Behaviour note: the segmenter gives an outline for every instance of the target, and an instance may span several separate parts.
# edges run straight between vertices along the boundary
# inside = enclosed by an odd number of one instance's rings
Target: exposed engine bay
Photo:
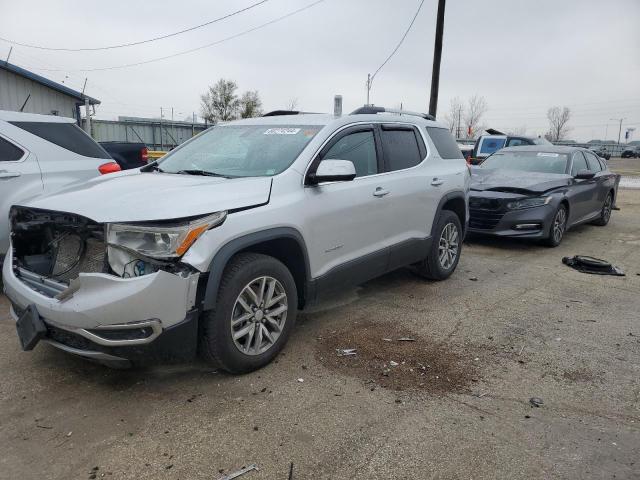
[[[10,213],[14,266],[14,270],[24,278],[31,277],[30,285],[34,280],[34,274],[62,286],[68,285],[82,273],[107,273],[123,278],[139,277],[162,270],[172,273],[189,273],[190,268],[176,261],[164,261],[145,257],[135,252],[116,245],[109,245],[105,239],[105,225],[75,214],[20,207],[13,207]]]

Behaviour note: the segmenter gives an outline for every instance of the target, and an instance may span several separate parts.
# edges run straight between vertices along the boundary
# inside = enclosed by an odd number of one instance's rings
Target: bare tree
[[[456,136],[456,138],[460,138],[462,135],[461,128],[462,130],[462,121],[464,109],[464,102],[457,96],[450,100],[450,105],[449,110],[444,116],[444,120],[448,127],[450,132]]]
[[[555,106],[548,110],[547,115],[550,127],[548,132],[545,136],[550,142],[556,142],[564,139],[571,128],[567,125],[571,117],[570,109],[566,106],[562,108]]]
[[[241,118],[250,118],[260,116],[262,113],[262,103],[258,93],[258,91],[247,91],[240,97],[239,102],[239,113]]]
[[[298,107],[298,98],[290,98],[288,102],[286,108],[286,110],[292,111],[296,111]]]
[[[235,82],[231,80],[220,79],[214,86],[210,86],[208,92],[201,96],[201,103],[202,117],[211,123],[216,123],[220,121],[226,121],[236,119],[239,105],[239,101],[236,94],[237,86]]]
[[[518,127],[517,127],[507,130],[507,134],[509,135],[516,136],[522,136],[526,135],[527,131],[527,129],[526,125],[522,125]]]
[[[464,117],[465,135],[469,138],[475,138],[485,128],[482,124],[482,118],[488,108],[486,101],[483,96],[475,95],[469,98],[466,111],[464,113]]]

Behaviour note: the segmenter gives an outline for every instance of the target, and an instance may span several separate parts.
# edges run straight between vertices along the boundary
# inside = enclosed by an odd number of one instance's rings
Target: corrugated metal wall
[[[200,123],[176,122],[153,119],[120,120],[115,121],[92,119],[91,125],[92,137],[97,141],[143,142],[152,150],[169,150],[211,126]]]
[[[23,110],[24,113],[53,114],[66,117],[76,118],[76,106],[77,100],[33,81],[0,68],[0,110],[19,111],[22,106],[28,98],[28,100]]]

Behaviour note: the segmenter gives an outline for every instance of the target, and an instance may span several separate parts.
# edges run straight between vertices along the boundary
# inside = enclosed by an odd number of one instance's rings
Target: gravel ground
[[[0,479],[213,479],[254,462],[261,470],[245,474],[242,479],[286,479],[293,461],[293,479],[560,478],[640,478],[640,210],[640,190],[621,190],[611,223],[608,227],[582,226],[569,233],[560,247],[553,249],[511,240],[474,239],[466,245],[457,272],[446,283],[426,283],[403,270],[376,279],[302,315],[288,346],[276,362],[258,372],[234,378],[200,364],[117,371],[90,364],[40,344],[32,353],[20,352],[5,297],[0,298]],[[593,255],[613,262],[627,272],[627,277],[584,275],[561,264],[561,257],[576,254]],[[356,348],[356,355],[338,357],[335,349]],[[535,408],[529,398],[538,397],[545,403]]]

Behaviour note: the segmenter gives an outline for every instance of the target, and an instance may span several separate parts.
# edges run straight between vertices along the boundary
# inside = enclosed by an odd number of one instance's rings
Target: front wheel
[[[226,268],[221,281],[214,310],[203,312],[201,319],[200,350],[202,355],[213,364],[231,373],[246,373],[257,369],[269,363],[285,345],[296,320],[298,296],[295,281],[286,266],[276,259],[266,255],[245,252],[234,257]]]
[[[415,272],[419,275],[425,278],[438,281],[446,279],[454,272],[460,257],[462,246],[462,228],[461,223],[457,215],[453,211],[443,210],[438,217],[437,223],[433,240],[426,259],[418,263],[413,266]]]
[[[613,203],[613,195],[609,192],[604,202],[601,210],[600,215],[596,220],[591,223],[598,226],[603,226],[607,225],[610,219]]]
[[[549,234],[545,241],[546,245],[551,247],[555,247],[559,245],[563,238],[564,234],[566,230],[567,220],[567,209],[565,205],[561,204],[556,211],[552,223]]]

